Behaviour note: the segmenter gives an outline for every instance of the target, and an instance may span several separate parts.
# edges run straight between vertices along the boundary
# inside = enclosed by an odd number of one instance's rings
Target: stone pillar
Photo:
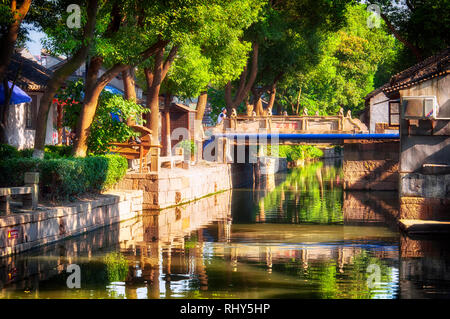
[[[216,161],[219,163],[226,163],[227,161],[227,156],[229,149],[229,144],[227,138],[219,138],[217,139],[216,140],[216,145],[215,149],[216,153]]]
[[[160,168],[160,159],[159,161],[160,153],[160,148],[156,147],[152,147],[150,150],[151,160],[150,168],[151,172],[158,172]]]
[[[9,215],[10,213],[10,204],[11,196],[9,195],[5,195],[0,197],[0,214],[3,215]]]
[[[38,188],[39,180],[39,173],[37,172],[28,172],[24,174],[25,186],[27,187],[31,187],[32,189],[32,193],[30,194],[24,195],[23,200],[23,207],[27,209],[36,209],[38,204],[38,196],[39,186]]]

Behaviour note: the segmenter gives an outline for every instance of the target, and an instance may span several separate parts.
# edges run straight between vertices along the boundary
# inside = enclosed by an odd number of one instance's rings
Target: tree
[[[3,0],[0,4],[0,85],[3,85],[5,97],[4,102],[0,109],[0,142],[6,143],[6,129],[8,109],[13,87],[10,90],[6,75],[8,67],[12,57],[17,40],[19,36],[21,24],[28,12],[31,4],[31,0],[25,0],[18,6],[17,0]]]
[[[257,113],[262,113],[261,97],[265,94],[269,94],[269,106],[274,104],[277,85],[286,74],[298,72],[305,69],[312,63],[316,62],[314,58],[317,44],[315,36],[318,32],[336,27],[340,22],[342,14],[345,10],[345,1],[322,1],[303,0],[299,1],[269,1],[260,15],[259,21],[251,26],[246,33],[244,38],[252,43],[252,55],[238,81],[228,83],[225,88],[225,100],[228,108],[237,108],[252,92],[252,103]]]
[[[363,97],[373,89],[376,75],[380,78],[385,78],[385,75],[377,73],[380,66],[391,62],[396,55],[398,47],[394,38],[390,36],[383,25],[379,28],[368,28],[366,22],[369,15],[365,5],[349,5],[344,20],[346,24],[336,31],[323,33],[319,48],[318,57],[320,62],[306,72],[300,72],[286,78],[282,86],[285,93],[283,106],[296,104],[297,94],[301,88],[300,101],[302,108],[306,108],[312,115],[317,111],[322,114],[336,114],[340,107],[351,110],[355,113],[363,108]]]
[[[82,64],[85,61],[92,44],[97,20],[97,14],[99,7],[99,0],[88,0],[85,15],[86,22],[81,32],[78,30],[72,30],[66,26],[67,11],[60,12],[62,18],[58,20],[58,24],[52,23],[46,17],[42,17],[35,22],[46,32],[50,39],[47,43],[50,47],[53,43],[53,49],[57,52],[66,53],[68,57],[67,61],[53,73],[47,85],[41,100],[37,118],[36,130],[33,157],[43,158],[44,152],[47,123],[48,113],[52,105],[54,96],[69,76],[75,72]],[[53,4],[54,12],[58,12],[58,8],[66,8],[63,3]]]
[[[446,48],[450,45],[450,39],[448,30],[448,26],[450,22],[450,2],[446,0],[402,0],[393,2],[388,0],[369,1],[369,2],[380,6],[380,16],[384,21],[389,30],[389,32],[395,36],[397,40],[403,44],[405,50],[399,58],[399,71],[417,62]]]
[[[208,97],[207,93],[208,87],[223,87],[230,81],[237,79],[247,63],[248,55],[250,51],[251,43],[242,40],[244,32],[248,27],[258,19],[262,5],[262,1],[256,0],[247,0],[245,1],[232,1],[208,10],[214,10],[216,15],[206,15],[209,19],[200,32],[187,43],[183,44],[176,60],[168,75],[168,82],[172,93],[187,98],[198,97],[196,120],[202,120]],[[238,15],[241,19],[229,19]]]
[[[27,14],[31,4],[32,0],[23,0],[19,7],[16,0],[3,0],[0,4],[0,33],[1,31],[0,40],[1,47],[0,54],[0,83],[2,83],[6,76],[6,72],[12,56],[19,34],[19,30],[22,22]]]

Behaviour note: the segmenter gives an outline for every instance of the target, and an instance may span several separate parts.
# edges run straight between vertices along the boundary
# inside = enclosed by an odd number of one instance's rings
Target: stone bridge
[[[264,116],[232,116],[227,118],[211,130],[213,134],[229,132],[238,133],[255,133],[263,131],[271,132],[295,134],[309,133],[310,134],[356,133],[368,133],[368,128],[358,119],[352,119],[350,112],[345,116],[341,114],[333,116],[311,116],[307,115],[301,116],[272,116],[268,115]]]

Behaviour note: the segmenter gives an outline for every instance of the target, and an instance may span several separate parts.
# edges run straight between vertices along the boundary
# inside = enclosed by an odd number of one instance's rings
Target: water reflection
[[[315,162],[308,165],[294,169],[287,174],[277,174],[277,181],[271,176],[261,180],[253,193],[255,199],[258,203],[259,208],[256,217],[256,222],[305,223],[317,223],[321,224],[342,223],[342,189],[339,184],[342,179],[342,174],[339,166],[329,165],[325,165],[321,162]]]
[[[399,236],[397,229],[386,222],[399,211],[394,203],[395,193],[342,193],[340,166],[315,163],[258,183],[254,189],[241,189],[220,193],[183,206],[158,212],[147,211],[140,217],[30,252],[0,260],[0,298],[261,298],[398,298],[446,296],[449,264],[443,256],[449,256],[447,247],[440,238],[431,243],[426,240]],[[73,262],[81,266],[82,289],[68,289],[66,267]],[[369,265],[377,265],[381,276],[375,286],[370,285]]]
[[[401,251],[400,284],[401,282],[400,298],[449,298],[450,294],[450,237],[446,236],[407,236],[402,234],[400,243]]]

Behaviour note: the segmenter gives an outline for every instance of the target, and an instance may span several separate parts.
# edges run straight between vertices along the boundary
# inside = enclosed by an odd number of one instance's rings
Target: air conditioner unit
[[[442,119],[450,120],[450,114],[443,114],[446,113],[450,113],[450,112],[441,112],[445,110],[440,110],[438,105],[436,96],[408,96],[402,98],[402,119],[427,119],[431,120]]]

